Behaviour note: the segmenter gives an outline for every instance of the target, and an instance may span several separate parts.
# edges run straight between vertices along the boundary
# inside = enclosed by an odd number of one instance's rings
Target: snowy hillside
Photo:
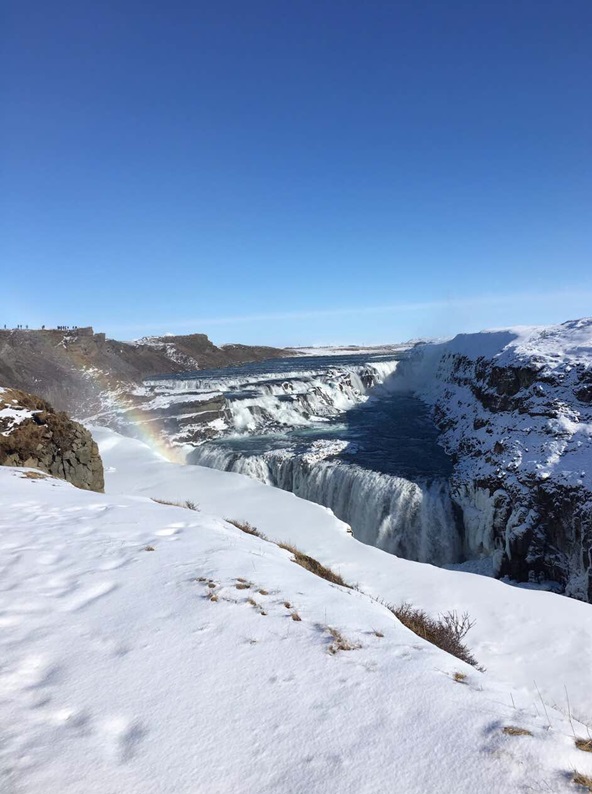
[[[592,757],[574,746],[574,734],[586,737],[586,728],[552,708],[553,702],[566,712],[566,690],[573,715],[592,723],[591,630],[588,606],[553,594],[512,588],[493,580],[404,561],[355,541],[329,511],[241,476],[170,463],[140,443],[104,430],[96,434],[106,466],[106,494],[89,494],[53,478],[32,478],[22,469],[0,468],[2,575],[0,655],[0,790],[8,794],[28,792],[213,792],[463,792],[574,791],[573,771],[592,774]],[[406,599],[433,612],[467,609],[478,622],[467,641],[487,673],[480,673],[409,632],[378,599],[397,604]],[[360,590],[336,586],[293,563],[292,554],[271,541],[290,541],[337,571]],[[222,517],[251,521],[270,541],[240,531]],[[153,502],[152,498],[197,502],[201,511]],[[514,726],[530,733],[521,736],[503,730]]]

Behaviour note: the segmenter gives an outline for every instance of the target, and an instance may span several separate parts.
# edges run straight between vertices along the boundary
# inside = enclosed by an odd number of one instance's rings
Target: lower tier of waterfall
[[[298,496],[328,507],[340,518],[349,524],[356,539],[408,559],[440,565],[459,562],[462,558],[462,542],[447,479],[416,481],[372,470],[334,458],[329,447],[329,458],[322,458],[323,451],[317,447],[303,453],[282,450],[246,455],[229,445],[220,442],[201,445],[190,455],[190,462],[222,470],[238,472],[291,492]]]

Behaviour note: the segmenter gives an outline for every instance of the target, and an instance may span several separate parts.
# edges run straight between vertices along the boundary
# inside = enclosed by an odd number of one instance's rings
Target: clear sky
[[[1,5],[1,109],[0,324],[88,324],[124,340],[147,334],[206,332],[215,340],[278,344],[384,342],[513,324],[547,323],[592,314],[592,0],[282,0],[8,0]]]

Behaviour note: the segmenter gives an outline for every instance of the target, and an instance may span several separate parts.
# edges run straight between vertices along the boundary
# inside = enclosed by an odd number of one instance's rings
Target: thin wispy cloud
[[[220,316],[203,316],[185,320],[173,319],[165,319],[148,324],[123,326],[117,326],[114,330],[125,332],[132,332],[163,329],[173,330],[198,329],[214,326],[226,326],[265,322],[276,322],[345,317],[350,316],[439,311],[445,309],[477,309],[481,307],[545,303],[550,301],[573,300],[592,300],[592,293],[580,290],[562,290],[558,291],[534,293],[530,292],[499,295],[485,295],[411,302],[402,302],[379,305],[313,309]]]

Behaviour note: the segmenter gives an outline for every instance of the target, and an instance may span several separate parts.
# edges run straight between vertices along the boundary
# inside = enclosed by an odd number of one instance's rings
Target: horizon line
[[[554,299],[576,298],[580,300],[592,297],[592,292],[584,291],[563,290],[543,293],[517,293],[501,295],[473,296],[466,298],[452,298],[427,301],[408,302],[360,307],[349,307],[318,309],[234,315],[219,317],[199,317],[189,320],[160,321],[156,323],[119,326],[111,326],[114,330],[126,332],[138,332],[166,327],[176,329],[217,325],[247,324],[254,322],[268,321],[301,320],[316,318],[345,316],[357,314],[378,314],[398,311],[402,312],[421,311],[451,307],[474,307],[527,301],[534,302],[541,302]]]

